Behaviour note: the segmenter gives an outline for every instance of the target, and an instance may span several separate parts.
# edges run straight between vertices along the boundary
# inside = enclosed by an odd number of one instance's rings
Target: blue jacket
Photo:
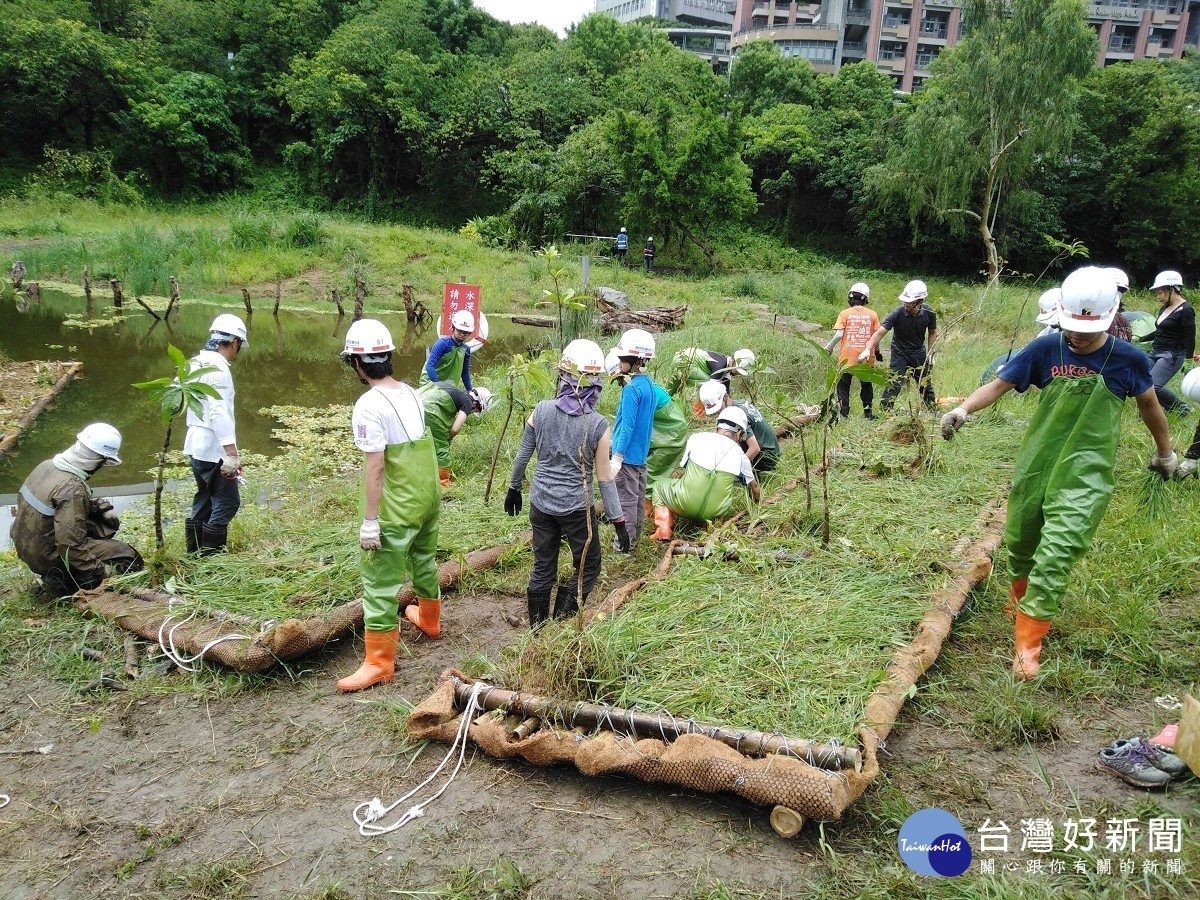
[[[456,342],[453,336],[441,336],[432,346],[425,364],[425,372],[429,380],[434,383],[441,380],[436,370],[438,362],[444,354],[455,349],[460,346],[465,346],[465,355],[461,375],[463,387],[469,392],[472,388],[470,373],[470,362],[471,352],[470,347]]]
[[[656,406],[655,385],[649,376],[642,373],[635,376],[623,389],[615,420],[612,441],[612,453],[622,455],[625,464],[640,466],[645,465],[650,443]]]

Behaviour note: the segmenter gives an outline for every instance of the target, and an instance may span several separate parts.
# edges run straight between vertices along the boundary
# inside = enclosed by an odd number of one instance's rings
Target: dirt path
[[[110,700],[77,695],[36,675],[29,660],[5,677],[6,701],[0,711],[0,748],[11,751],[54,744],[50,754],[0,755],[0,791],[12,800],[0,813],[0,897],[379,897],[394,889],[433,889],[482,871],[514,887],[511,897],[697,897],[715,883],[749,896],[798,896],[810,880],[835,878],[813,824],[789,842],[773,834],[765,811],[725,796],[706,796],[616,779],[590,780],[569,769],[546,770],[471,754],[459,778],[420,820],[386,837],[362,838],[350,818],[354,804],[378,795],[388,804],[420,782],[440,760],[447,747],[431,744],[416,760],[401,731],[407,704],[425,698],[441,669],[484,654],[495,656],[516,634],[501,613],[524,618],[523,599],[452,596],[445,607],[446,640],[429,644],[404,625],[407,644],[394,683],[353,697],[335,694],[332,683],[359,663],[360,640],[344,640],[287,677],[276,676],[233,697],[112,695]],[[1039,815],[1103,815],[1136,793],[1090,766],[1095,747],[1111,739],[1115,719],[1136,719],[1135,707],[1108,715],[1083,704],[1058,741],[1029,750],[981,748],[966,723],[935,709],[910,709],[890,743],[885,776],[827,837],[834,854],[895,849],[887,811],[901,799],[914,809],[938,804],[952,810],[969,829],[1003,818],[1019,837],[1019,820]],[[520,869],[504,870],[503,857]]]

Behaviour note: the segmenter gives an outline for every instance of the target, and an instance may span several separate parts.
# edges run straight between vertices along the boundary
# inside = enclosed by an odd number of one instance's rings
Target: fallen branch
[[[28,429],[37,418],[69,384],[73,380],[82,372],[83,363],[79,362],[67,363],[64,372],[42,398],[35,402],[16,424],[13,429],[0,438],[0,458],[4,457],[16,447],[22,434]]]

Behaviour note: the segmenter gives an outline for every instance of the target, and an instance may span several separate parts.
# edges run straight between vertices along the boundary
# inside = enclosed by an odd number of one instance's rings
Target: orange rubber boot
[[[364,661],[356,672],[338,681],[337,686],[338,690],[344,692],[352,692],[366,689],[376,684],[392,682],[394,675],[396,650],[398,645],[399,634],[398,628],[386,632],[364,631],[365,646]]]
[[[1024,597],[1027,591],[1029,579],[1027,578],[1015,579],[1011,582],[1010,596],[1004,607],[1004,612],[1007,617],[1014,618],[1019,608],[1019,603]]]
[[[652,540],[663,541],[670,541],[673,537],[673,530],[674,516],[672,510],[665,506],[654,506],[653,511],[653,517],[656,527],[655,532],[650,536]]]
[[[654,516],[654,508],[652,499],[650,497],[646,497],[644,502],[645,518],[648,521],[652,521]]]
[[[450,469],[448,468],[439,468],[439,482],[442,488],[447,488],[455,483],[451,475]]]
[[[441,603],[440,599],[418,598],[418,603],[405,607],[405,617],[430,639],[437,639],[441,636],[440,621],[440,611]]]
[[[1015,617],[1014,632],[1016,650],[1012,668],[1013,675],[1019,680],[1029,680],[1037,677],[1040,669],[1040,657],[1042,650],[1042,640],[1050,629],[1051,621],[1033,618],[1018,610]]]

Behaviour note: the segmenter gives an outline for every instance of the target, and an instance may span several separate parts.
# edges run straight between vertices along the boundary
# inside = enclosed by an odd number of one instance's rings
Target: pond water
[[[107,420],[123,433],[122,466],[102,468],[91,480],[96,487],[144,485],[150,480],[165,432],[145,393],[131,384],[163,377],[174,371],[166,349],[171,342],[190,357],[202,347],[215,314],[226,310],[248,319],[249,343],[232,366],[235,385],[238,443],[242,449],[273,457],[281,447],[269,434],[279,423],[258,411],[274,405],[322,406],[354,403],[363,387],[338,357],[350,320],[333,314],[282,312],[275,318],[268,308],[246,318],[244,308],[187,302],[169,323],[155,321],[138,304],[126,301],[124,322],[82,328],[63,325],[65,316],[84,312],[84,299],[44,290],[41,302],[21,313],[12,301],[0,303],[0,351],[13,360],[75,360],[84,362],[83,377],[72,383],[21,438],[19,450],[0,461],[0,504],[9,505],[26,476],[38,463],[68,446],[83,424]],[[498,316],[489,316],[491,327],[488,343],[473,357],[473,374],[483,373],[480,383],[499,389],[501,371],[513,354],[546,344],[550,330],[518,325]],[[388,326],[397,342],[396,377],[415,385],[435,330],[430,326],[420,330],[408,327],[403,314],[375,314]],[[180,450],[186,425],[179,419],[172,434],[172,448]],[[109,303],[95,304],[95,319],[108,319],[114,311]],[[489,364],[496,368],[496,378],[486,379]]]

